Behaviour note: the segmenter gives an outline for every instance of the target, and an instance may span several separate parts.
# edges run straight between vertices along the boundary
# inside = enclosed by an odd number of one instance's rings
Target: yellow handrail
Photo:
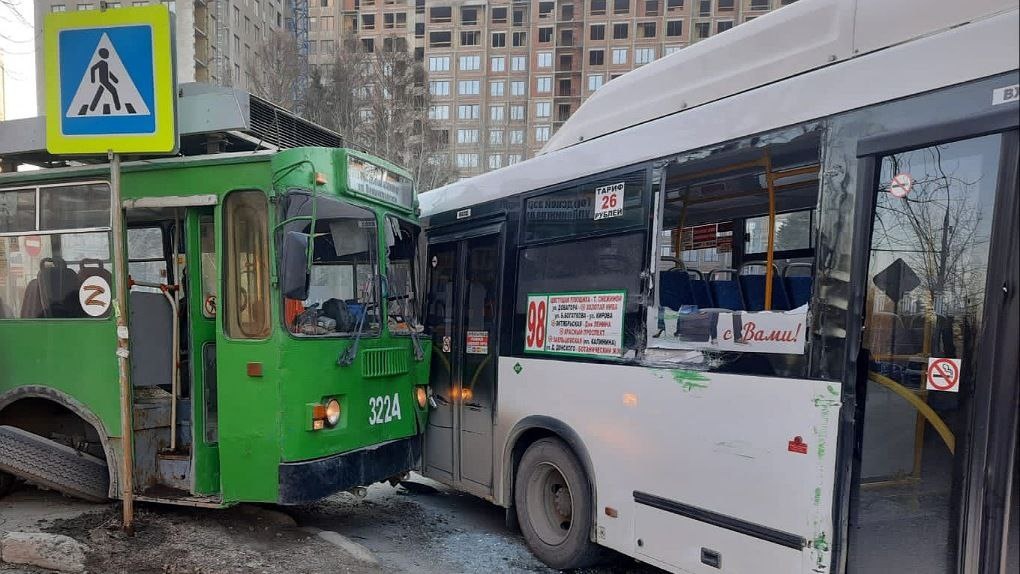
[[[951,453],[955,455],[955,435],[937,413],[924,401],[909,389],[887,377],[875,372],[869,372],[869,379],[874,382],[887,388],[904,399],[917,409],[922,416],[927,420],[941,437]]]

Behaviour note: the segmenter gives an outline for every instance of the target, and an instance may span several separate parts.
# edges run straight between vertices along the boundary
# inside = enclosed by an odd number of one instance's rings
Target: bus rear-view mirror
[[[294,231],[290,231],[285,234],[281,250],[280,265],[280,288],[284,297],[302,301],[307,299],[309,287],[308,253],[309,243],[309,235]]]

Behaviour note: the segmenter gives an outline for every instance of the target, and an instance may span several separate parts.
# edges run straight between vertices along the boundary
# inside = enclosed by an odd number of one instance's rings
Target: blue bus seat
[[[790,263],[784,270],[783,274],[791,309],[795,309],[804,305],[810,301],[813,286],[812,265],[809,263]],[[789,275],[791,269],[807,269],[808,275]]]
[[[748,263],[742,266],[739,278],[741,287],[743,291],[747,310],[752,311],[761,311],[765,309],[766,274],[752,274],[743,272],[746,267],[755,266],[764,266],[759,262],[757,263]],[[783,282],[778,270],[774,268],[772,279],[772,301],[771,310],[790,310],[790,305]]]
[[[745,310],[744,301],[740,284],[736,278],[737,274],[736,270],[730,269],[715,269],[709,275],[708,285],[712,297],[717,307],[732,310]],[[731,277],[728,279],[715,279],[716,275],[721,275],[726,273]]]
[[[691,305],[695,304],[695,299],[687,272],[681,269],[675,269],[660,273],[660,284],[661,288],[660,299],[661,304],[674,310],[679,310],[682,305]]]
[[[690,284],[695,304],[700,308],[711,308],[715,306],[708,283],[704,278],[702,272],[695,270],[687,270],[688,274],[691,275],[690,280]]]

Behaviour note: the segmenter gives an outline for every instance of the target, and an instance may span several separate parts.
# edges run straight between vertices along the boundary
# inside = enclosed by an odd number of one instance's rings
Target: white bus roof
[[[803,0],[700,42],[608,82],[576,111],[535,158],[420,194],[424,215],[448,211],[659,157],[946,86],[1017,69],[1020,62],[1016,0]]]

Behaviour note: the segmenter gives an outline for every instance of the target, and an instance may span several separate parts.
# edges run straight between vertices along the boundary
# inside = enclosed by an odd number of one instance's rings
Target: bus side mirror
[[[301,301],[307,299],[309,287],[308,253],[309,243],[309,235],[294,231],[290,231],[285,233],[281,250],[280,265],[280,288],[284,297]]]

